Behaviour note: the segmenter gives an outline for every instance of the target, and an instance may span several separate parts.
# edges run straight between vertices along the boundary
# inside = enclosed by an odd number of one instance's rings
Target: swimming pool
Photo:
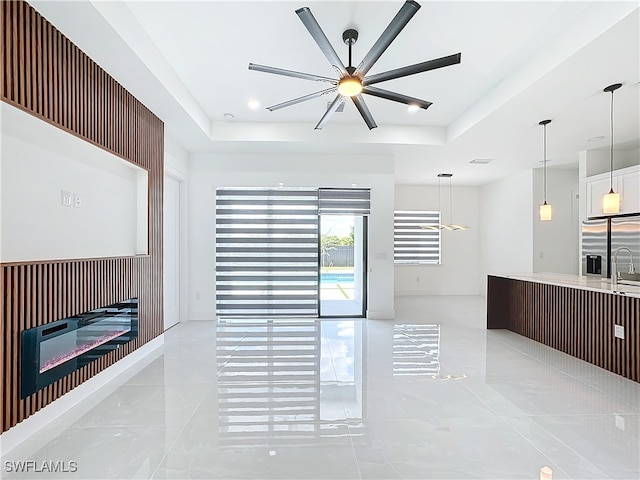
[[[340,284],[349,283],[354,283],[354,273],[344,272],[346,273],[340,273],[330,272],[332,273],[322,272],[320,279],[321,284],[334,283],[342,283]]]

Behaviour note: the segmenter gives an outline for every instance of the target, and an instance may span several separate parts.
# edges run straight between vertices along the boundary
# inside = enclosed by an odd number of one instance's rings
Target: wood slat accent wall
[[[640,383],[640,298],[518,280],[489,276],[487,296],[487,328],[505,328],[595,365]],[[614,327],[616,323],[625,327],[625,340],[614,337]]]
[[[164,153],[164,126],[160,120],[27,3],[22,1],[3,1],[1,6],[2,44],[2,79],[0,87],[2,100],[149,171],[149,256],[135,257],[2,264],[0,278],[2,294],[0,332],[2,351],[0,355],[1,401],[0,431],[5,431],[162,333],[163,329],[162,294],[162,208]],[[139,297],[139,338],[116,350],[24,400],[20,400],[20,338],[23,330],[133,297]]]

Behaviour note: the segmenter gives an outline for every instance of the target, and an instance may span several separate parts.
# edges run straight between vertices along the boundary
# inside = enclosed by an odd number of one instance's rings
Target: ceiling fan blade
[[[362,117],[365,122],[370,130],[378,127],[370,112],[366,104],[362,95],[358,94],[359,95],[351,97],[351,98]]]
[[[412,0],[407,0],[376,42],[364,58],[355,71],[355,75],[362,77],[366,75],[369,70],[416,13],[420,7],[418,3]]]
[[[307,101],[313,99],[317,98],[323,95],[335,92],[337,90],[336,86],[328,89],[317,92],[294,99],[275,105],[266,108],[271,111],[273,111],[290,106]]]
[[[347,74],[346,68],[324,33],[308,7],[304,7],[296,10],[296,13],[299,17],[325,56],[334,67],[339,70],[342,75]]]
[[[275,74],[292,77],[316,81],[321,81],[335,84],[339,83],[337,79],[321,76],[313,74],[309,74],[300,72],[273,67],[262,65],[257,64],[249,63],[249,70],[253,70],[262,72]]]
[[[343,100],[343,95],[338,94],[333,101],[318,123],[315,127],[316,130],[321,130],[338,108],[340,104]]]
[[[408,105],[414,105],[424,109],[426,109],[433,104],[430,102],[401,94],[382,89],[375,87],[367,86],[363,88],[363,93],[369,94],[378,97],[401,103]]]
[[[369,76],[363,79],[363,85],[370,85],[381,82],[415,74],[448,66],[459,64],[461,60],[461,53],[456,53],[458,54],[451,55],[396,69]]]

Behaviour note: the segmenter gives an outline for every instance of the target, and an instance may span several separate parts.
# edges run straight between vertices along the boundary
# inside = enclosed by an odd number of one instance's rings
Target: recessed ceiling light
[[[593,142],[600,141],[606,138],[603,136],[599,135],[601,136],[596,136],[592,137],[587,140],[589,142]]]
[[[417,105],[409,105],[408,110],[409,113],[414,113],[418,111],[420,107]]]
[[[469,163],[474,164],[487,164],[493,161],[493,159],[489,159],[477,158],[479,159],[474,159],[469,162]]]
[[[260,108],[260,104],[258,101],[254,100],[251,100],[247,102],[248,107],[251,109],[256,110]]]
[[[229,113],[226,113],[223,115],[226,120],[231,121],[235,118],[233,114]]]

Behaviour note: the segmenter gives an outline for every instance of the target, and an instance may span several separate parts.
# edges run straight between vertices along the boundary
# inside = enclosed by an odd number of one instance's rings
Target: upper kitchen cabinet
[[[613,188],[615,192],[620,194],[621,201],[620,214],[636,213],[640,213],[640,166],[634,166],[618,170],[613,172]],[[603,196],[610,191],[610,173],[605,173],[586,178],[586,193],[587,215],[589,218],[607,216],[603,212]]]
[[[640,167],[631,167],[632,170],[619,176],[618,177],[618,187],[621,192],[621,213],[640,213]]]

